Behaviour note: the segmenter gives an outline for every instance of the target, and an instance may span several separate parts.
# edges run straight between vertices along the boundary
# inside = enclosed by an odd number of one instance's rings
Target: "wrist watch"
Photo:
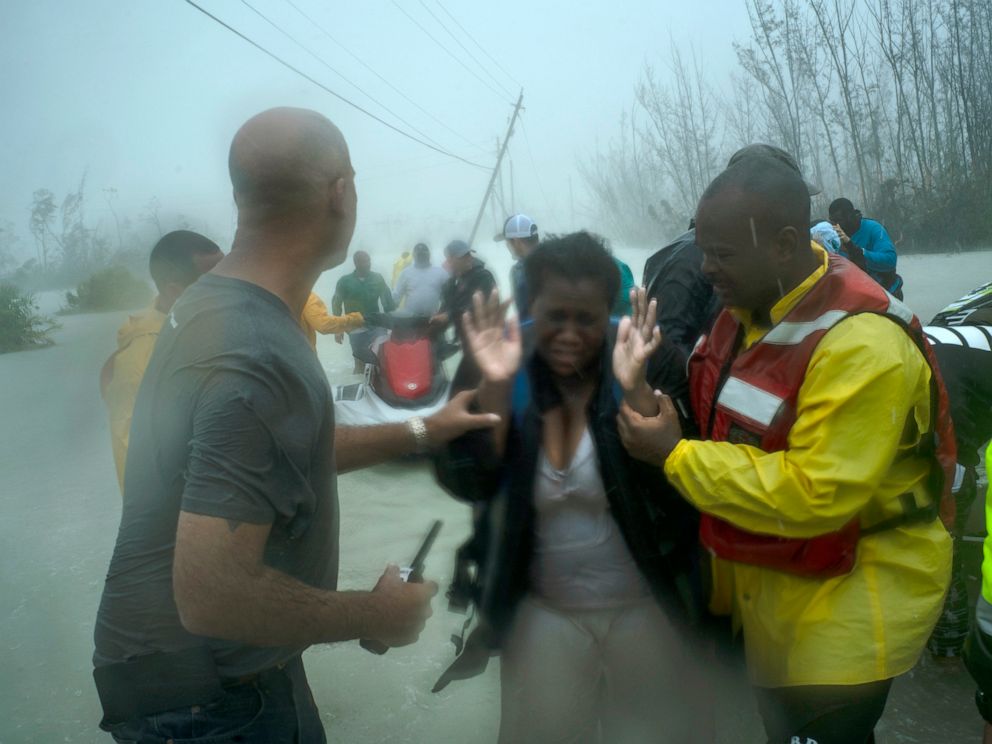
[[[419,416],[414,416],[407,420],[406,424],[416,443],[416,453],[423,454],[429,451],[430,447],[430,443],[427,428],[423,418]]]

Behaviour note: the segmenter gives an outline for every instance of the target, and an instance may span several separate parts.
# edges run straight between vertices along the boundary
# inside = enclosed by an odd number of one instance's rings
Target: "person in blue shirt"
[[[897,256],[895,246],[882,224],[874,220],[863,217],[861,211],[856,209],[850,200],[845,198],[837,198],[829,206],[829,214],[830,220],[842,243],[842,252],[858,265],[862,256],[868,274],[883,287],[900,300],[903,298],[903,280],[896,272]]]

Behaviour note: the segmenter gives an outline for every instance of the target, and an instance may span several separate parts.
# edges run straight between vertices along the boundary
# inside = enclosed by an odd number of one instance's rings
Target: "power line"
[[[393,5],[399,10],[440,48],[481,83],[506,103],[503,95],[484,79],[473,70],[466,65],[459,57],[454,54],[421,24],[394,0],[391,0]]]
[[[380,117],[331,89],[298,68],[294,66],[225,22],[202,7],[192,0],[183,0],[188,4],[251,45],[285,67],[346,104],[406,138],[432,150],[474,167],[489,171],[489,167],[471,161],[456,154],[431,144],[412,135]]]
[[[241,0],[241,3],[290,40],[297,46],[306,52],[317,61],[339,77],[407,127],[437,146],[442,147],[440,143],[401,117],[384,104],[352,82],[340,72],[265,15],[246,0]]]
[[[500,70],[519,88],[524,88],[523,84],[516,80],[472,35],[451,13],[440,0],[436,0],[437,4],[444,12],[458,27],[496,66]]]
[[[328,32],[326,28],[300,8],[291,0],[284,0],[295,10],[321,32],[324,36],[350,56],[401,97],[435,122],[469,145],[481,151],[483,148],[462,135],[442,120],[421,106],[379,73],[361,58]]]
[[[507,95],[511,96],[514,94],[496,78],[461,41],[455,33],[451,31],[448,27],[426,4],[423,0],[419,0],[420,4],[427,12],[438,24],[444,30],[496,85],[502,89]]]

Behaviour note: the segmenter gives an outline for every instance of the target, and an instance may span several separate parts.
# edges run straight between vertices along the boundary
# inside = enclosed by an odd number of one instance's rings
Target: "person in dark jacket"
[[[462,315],[471,308],[472,298],[476,292],[481,292],[484,298],[497,286],[493,275],[465,241],[453,240],[445,247],[445,253],[451,272],[451,276],[442,288],[440,310],[431,319],[432,328],[443,330],[450,325],[454,326],[456,336],[461,343],[464,339],[461,324]]]
[[[697,524],[695,512],[676,496],[659,471],[630,457],[620,443],[616,422],[620,398],[639,410],[657,411],[656,388],[676,399],[689,419],[683,356],[655,327],[655,304],[648,305],[642,289],[631,293],[633,313],[613,329],[609,317],[620,283],[619,271],[600,239],[581,232],[544,241],[525,261],[533,320],[520,329],[494,292],[486,301],[477,293],[464,330],[481,378],[477,399],[480,410],[501,415],[501,425],[487,435],[468,435],[453,441],[437,462],[438,479],[455,497],[475,505],[475,536],[460,552],[462,563],[474,563],[477,580],[466,589],[479,609],[480,623],[462,654],[434,689],[482,671],[491,653],[501,652],[502,700],[500,742],[583,741],[599,732],[609,742],[690,742],[705,736],[704,716],[693,716],[695,674],[690,639],[700,606],[694,576]],[[456,578],[454,601],[466,587]]]
[[[688,230],[649,258],[644,267],[643,281],[648,297],[658,303],[658,324],[665,335],[688,356],[700,336],[707,331],[720,308],[719,300],[714,294],[712,287],[701,272],[702,253],[695,241],[695,227],[692,221]]]

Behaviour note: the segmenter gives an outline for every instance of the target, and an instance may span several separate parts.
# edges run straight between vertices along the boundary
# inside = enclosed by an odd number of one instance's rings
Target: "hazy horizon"
[[[112,233],[113,218],[104,189],[115,189],[117,214],[136,221],[151,198],[157,198],[164,221],[178,214],[225,246],[232,235],[233,210],[226,170],[226,150],[236,127],[256,112],[279,104],[315,108],[336,122],[348,139],[357,173],[360,207],[354,248],[426,238],[436,242],[468,234],[490,173],[436,153],[395,133],[283,67],[183,1],[124,4],[103,0],[74,5],[45,0],[7,6],[0,14],[0,62],[9,72],[0,84],[8,115],[2,125],[8,143],[0,163],[6,177],[0,187],[0,223],[11,222],[20,238],[19,259],[35,254],[27,219],[33,191],[47,187],[60,200],[86,173],[88,222]],[[524,113],[510,144],[503,185],[509,202],[511,167],[515,200],[505,208],[526,212],[550,231],[584,226],[596,229],[578,162],[616,134],[620,113],[633,103],[634,88],[646,62],[664,70],[672,42],[684,50],[696,49],[715,81],[737,66],[731,42],[750,33],[744,3],[710,1],[672,8],[642,0],[621,5],[511,2],[489,6],[463,2],[372,2],[332,8],[310,0],[251,2],[203,0],[204,8],[342,95],[384,117],[392,117],[348,83],[353,82],[447,150],[491,168],[497,139],[504,134],[519,87],[524,89]],[[322,58],[319,62],[255,13],[252,6]],[[484,241],[492,231],[493,212],[488,208],[479,233]],[[437,18],[451,28],[481,67],[440,27]],[[343,44],[339,47],[294,8],[294,4]],[[470,75],[442,46],[476,72]],[[387,86],[348,52],[390,82]],[[426,116],[393,87],[434,117]]]

